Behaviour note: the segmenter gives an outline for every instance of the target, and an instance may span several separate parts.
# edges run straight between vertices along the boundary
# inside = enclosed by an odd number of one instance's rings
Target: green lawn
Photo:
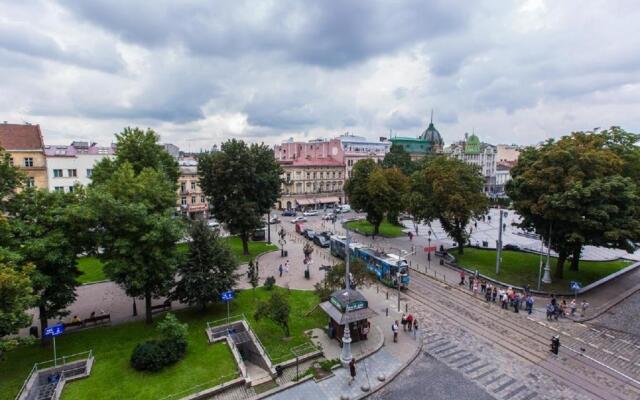
[[[234,373],[237,368],[230,352],[225,344],[208,345],[204,331],[206,322],[226,317],[226,307],[222,304],[216,304],[203,313],[194,309],[175,312],[179,319],[189,324],[189,345],[186,358],[176,364],[157,373],[142,373],[130,368],[129,359],[132,351],[136,344],[154,335],[154,329],[141,322],[136,322],[67,333],[57,339],[58,355],[67,355],[92,349],[95,356],[94,370],[89,378],[69,383],[64,390],[63,399],[156,399]],[[305,316],[320,300],[311,292],[290,290],[289,296],[291,307],[290,328],[292,337],[284,340],[282,330],[268,320],[253,321],[253,313],[258,299],[266,299],[270,292],[258,287],[254,294],[253,290],[241,291],[231,305],[231,314],[245,314],[269,353],[275,358],[290,355],[289,349],[309,341],[303,332],[314,327],[321,327],[327,319],[318,309],[308,316]],[[6,358],[0,362],[0,399],[13,399],[34,363],[52,359],[52,347],[42,348],[38,343],[8,352]],[[156,314],[155,319],[159,320],[161,316]],[[278,288],[273,290],[286,290]]]
[[[404,226],[396,225],[390,223],[385,219],[381,224],[379,228],[379,235],[390,238],[403,236],[407,234],[401,231],[406,228]],[[374,228],[372,224],[365,220],[358,220],[356,221],[350,221],[345,224],[350,230],[355,230],[360,233],[369,235],[373,234]]]
[[[250,259],[254,259],[261,254],[272,251],[277,250],[277,246],[259,241],[250,241],[249,246],[250,256],[243,255],[241,240],[235,236],[222,238],[229,246],[238,259],[240,263],[247,263]],[[95,257],[89,256],[79,258],[78,264],[78,268],[82,274],[77,280],[82,284],[94,282],[108,279],[103,272],[102,263]],[[180,252],[186,253],[188,249],[187,243],[181,243],[176,246]]]
[[[502,258],[499,277],[495,275],[496,261],[496,250],[490,250],[470,248],[465,248],[462,256],[458,255],[456,249],[452,249],[450,253],[454,256],[459,264],[471,270],[478,270],[481,274],[518,286],[523,286],[527,284],[532,288],[537,288],[540,255],[513,251],[502,251]],[[589,261],[581,261],[578,272],[569,270],[570,261],[565,262],[564,279],[558,280],[553,277],[557,259],[551,257],[552,283],[547,285],[543,283],[541,289],[550,292],[569,293],[569,282],[573,280],[581,283],[585,286],[625,267],[632,263],[627,260],[618,260],[601,262]]]

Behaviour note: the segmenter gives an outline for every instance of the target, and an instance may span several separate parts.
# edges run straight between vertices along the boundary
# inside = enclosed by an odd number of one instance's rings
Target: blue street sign
[[[53,337],[61,335],[64,331],[64,326],[63,324],[59,324],[57,325],[56,325],[45,328],[43,336],[47,337]]]
[[[570,289],[574,291],[579,291],[582,287],[581,283],[575,281],[571,281],[570,284]]]
[[[225,302],[231,301],[234,297],[234,292],[232,291],[226,291],[222,293],[221,294],[221,300]]]

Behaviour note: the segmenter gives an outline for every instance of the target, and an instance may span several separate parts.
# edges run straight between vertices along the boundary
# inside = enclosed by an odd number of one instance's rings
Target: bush
[[[167,313],[163,320],[158,323],[157,330],[161,336],[163,340],[176,341],[185,341],[188,333],[188,324],[184,323],[180,323],[176,317],[172,313]]]
[[[130,363],[134,369],[142,371],[150,371],[154,372],[159,371],[166,366],[176,363],[184,357],[187,347],[186,337],[188,332],[188,325],[179,322],[173,314],[168,313],[162,321],[158,325],[157,330],[161,337],[161,340],[150,340],[137,345],[134,350],[131,356]]]
[[[270,276],[265,279],[264,286],[267,290],[271,290],[275,284],[276,282],[275,278],[274,276]]]
[[[147,341],[137,345],[132,354],[130,361],[133,368],[140,371],[160,371],[165,365],[162,359],[162,351],[157,341],[151,340],[153,341]]]

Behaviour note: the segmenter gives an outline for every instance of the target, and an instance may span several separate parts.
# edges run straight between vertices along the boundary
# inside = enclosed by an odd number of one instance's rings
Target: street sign
[[[424,248],[424,252],[431,253],[431,252],[435,252],[437,247],[435,246],[430,246],[432,247],[425,246]]]
[[[53,337],[61,335],[64,331],[64,326],[63,324],[60,324],[56,325],[45,328],[43,335],[46,337]]]
[[[582,287],[581,283],[575,281],[571,281],[570,284],[570,289],[573,291],[579,291]]]
[[[234,292],[232,291],[226,291],[222,293],[221,294],[221,300],[225,302],[227,302],[231,301],[234,297]]]

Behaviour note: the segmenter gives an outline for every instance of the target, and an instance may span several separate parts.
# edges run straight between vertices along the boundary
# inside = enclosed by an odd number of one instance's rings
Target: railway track
[[[414,273],[412,277],[411,288],[404,295],[412,298],[431,312],[479,337],[524,361],[540,368],[550,376],[577,390],[587,393],[588,398],[605,399],[635,400],[640,399],[640,384],[631,376],[613,371],[610,366],[566,349],[576,347],[582,344],[557,328],[545,326],[509,311],[504,311],[454,287]],[[560,334],[562,338],[561,356],[552,356],[549,351],[550,336]]]

